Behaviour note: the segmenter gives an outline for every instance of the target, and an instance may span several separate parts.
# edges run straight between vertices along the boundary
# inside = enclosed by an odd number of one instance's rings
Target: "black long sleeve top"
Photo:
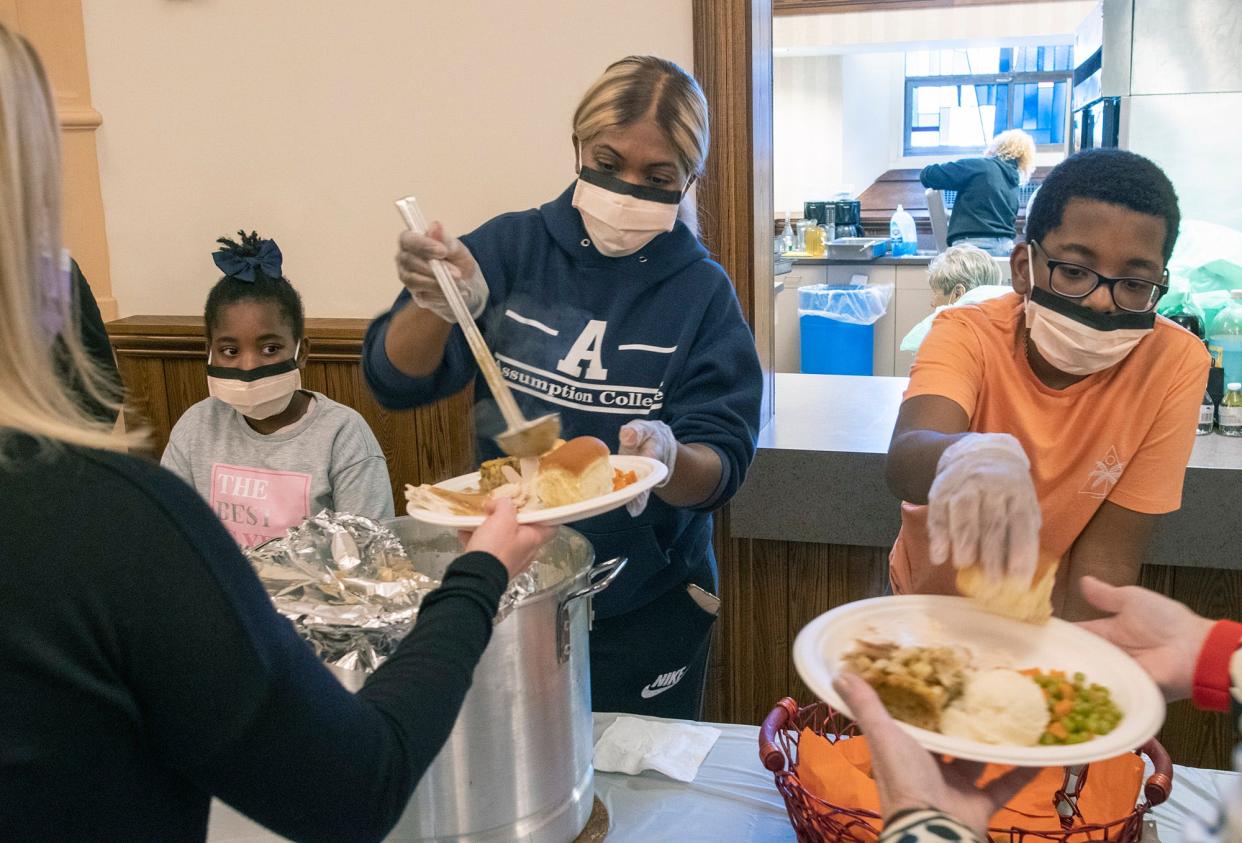
[[[508,575],[490,554],[465,554],[450,567],[441,587],[424,601],[416,627],[356,696],[344,690],[274,607],[246,560],[197,494],[163,469],[125,456],[63,447],[41,455],[30,438],[7,437],[7,462],[0,462],[0,840],[203,840],[212,794],[284,836],[302,840],[380,839],[400,816],[410,794],[448,736],[491,632],[491,622]]]

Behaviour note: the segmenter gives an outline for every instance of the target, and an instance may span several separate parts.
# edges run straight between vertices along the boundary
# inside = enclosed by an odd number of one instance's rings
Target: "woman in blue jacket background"
[[[426,236],[402,233],[397,263],[404,290],[367,331],[363,365],[368,383],[382,405],[394,408],[416,407],[454,394],[476,374],[476,365],[429,268],[428,258],[445,259],[527,417],[560,412],[563,436],[596,435],[615,453],[650,456],[667,464],[670,476],[649,498],[573,525],[591,540],[600,560],[625,555],[630,563],[615,583],[595,599],[595,625],[591,635],[593,709],[692,718],[699,715],[710,637],[718,606],[711,512],[729,500],[741,484],[755,449],[761,397],[761,374],[753,338],[728,277],[699,241],[686,191],[702,171],[708,150],[708,108],[697,82],[673,62],[653,57],[630,57],[612,64],[587,92],[574,115],[572,137],[578,178],[558,198],[536,209],[503,214],[457,240],[434,223]],[[504,428],[485,383],[476,379],[476,422],[480,460],[500,455],[491,437]]]
[[[995,256],[1008,257],[1013,248],[1016,231],[1016,216],[1020,206],[1020,187],[1026,183],[1035,170],[1036,146],[1032,137],[1020,129],[1011,129],[995,136],[982,157],[968,158],[941,164],[929,164],[920,173],[921,182],[925,188],[956,191],[957,195],[949,220],[947,243],[952,246],[964,243],[974,245]]]

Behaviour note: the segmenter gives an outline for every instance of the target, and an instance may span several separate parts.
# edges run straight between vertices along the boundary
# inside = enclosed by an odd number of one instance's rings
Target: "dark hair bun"
[[[225,276],[252,283],[263,277],[273,280],[283,278],[283,256],[279,247],[274,240],[262,238],[254,230],[248,234],[243,230],[238,230],[238,240],[220,236],[216,241],[221,247],[213,253],[213,261]]]

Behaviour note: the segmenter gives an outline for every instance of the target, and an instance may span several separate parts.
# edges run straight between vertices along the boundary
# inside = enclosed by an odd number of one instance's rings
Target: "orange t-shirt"
[[[1119,364],[1058,391],[1045,386],[1029,367],[1023,340],[1025,324],[1023,298],[1015,293],[977,304],[949,309],[937,317],[915,360],[905,398],[933,394],[951,399],[967,412],[970,432],[1006,432],[1018,438],[1030,461],[1032,477],[1042,512],[1041,549],[1063,559],[1105,499],[1137,513],[1162,514],[1179,508],[1185,470],[1193,445],[1199,408],[1205,391],[1209,358],[1203,343],[1185,329],[1158,315],[1155,327]],[[951,565],[931,565],[926,528],[926,507],[902,503],[902,527],[890,557],[890,573],[895,593],[956,593]]]

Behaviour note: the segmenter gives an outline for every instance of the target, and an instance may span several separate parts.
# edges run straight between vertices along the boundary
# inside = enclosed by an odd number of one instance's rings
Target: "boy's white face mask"
[[[579,211],[590,239],[598,251],[609,257],[622,257],[635,253],[660,234],[673,230],[683,192],[631,184],[606,173],[581,166],[571,204]]]
[[[1156,312],[1138,313],[1102,313],[1083,307],[1036,286],[1033,279],[1034,258],[1028,243],[1028,256],[1031,288],[1025,303],[1026,324],[1030,338],[1043,358],[1058,370],[1071,375],[1084,376],[1100,372],[1120,363],[1146,335],[1154,330]]]
[[[293,396],[301,387],[301,373],[297,362],[300,346],[300,340],[291,358],[281,362],[250,369],[213,366],[209,355],[207,367],[207,376],[209,395],[222,401],[250,419],[262,420],[283,412],[289,405]]]

